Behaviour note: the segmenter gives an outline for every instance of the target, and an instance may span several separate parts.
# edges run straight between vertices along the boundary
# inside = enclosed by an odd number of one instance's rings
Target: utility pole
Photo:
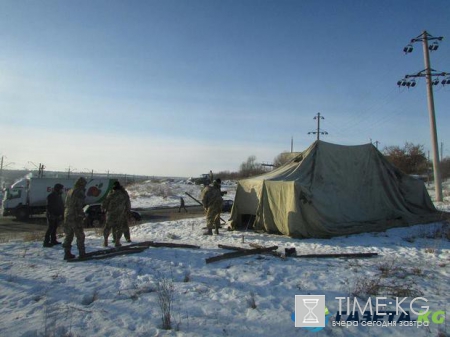
[[[291,154],[293,151],[293,137],[291,137]]]
[[[413,75],[406,75],[404,79],[396,83],[400,86],[413,87],[415,86],[415,78],[422,77],[426,77],[427,87],[427,97],[430,123],[431,141],[433,156],[434,182],[435,184],[435,193],[436,201],[442,201],[442,185],[440,173],[439,162],[438,140],[437,137],[435,112],[433,92],[433,85],[438,85],[440,76],[447,77],[442,80],[442,85],[450,84],[450,74],[445,72],[439,72],[431,68],[430,63],[429,51],[434,51],[438,49],[438,41],[442,41],[443,37],[434,37],[424,30],[423,33],[410,41],[412,42],[402,50],[407,54],[413,51],[412,43],[418,42],[422,42],[424,58],[425,69]],[[434,41],[430,46],[428,41]],[[412,81],[407,79],[412,78]],[[434,76],[437,79],[433,79]]]
[[[321,116],[320,112],[313,118],[316,119],[317,119],[317,130],[312,132],[308,132],[308,134],[316,134],[317,136],[317,140],[320,140],[320,134],[324,135],[328,135],[328,132],[324,131],[320,131],[320,120],[325,118],[322,116]]]
[[[0,170],[0,188],[3,189],[3,166],[4,156],[1,157]]]
[[[67,178],[70,179],[71,173],[72,173],[77,170],[74,168],[73,170],[70,165],[68,168]]]
[[[40,162],[39,166],[38,177],[41,178],[44,176],[44,170],[46,167],[42,164]]]
[[[380,142],[378,141],[376,141],[374,142],[371,137],[370,139],[370,143],[373,144],[375,143],[376,148],[378,149],[378,146]]]

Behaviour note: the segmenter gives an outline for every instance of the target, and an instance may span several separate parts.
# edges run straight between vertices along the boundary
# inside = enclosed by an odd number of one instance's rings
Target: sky
[[[52,1],[0,0],[0,152],[6,168],[33,169],[41,162],[49,170],[85,171],[187,177],[209,172],[234,171],[250,156],[256,156],[257,162],[270,163],[279,154],[290,150],[303,151],[315,141],[317,125],[317,112],[325,118],[321,121],[321,140],[344,145],[357,145],[376,141],[380,150],[387,146],[402,146],[407,142],[424,145],[425,151],[432,151],[425,78],[420,78],[413,89],[399,88],[396,83],[406,75],[424,70],[422,45],[415,42],[413,54],[404,55],[403,48],[426,29],[432,36],[444,36],[438,50],[431,53],[431,67],[436,70],[450,72],[450,7],[447,0],[399,0],[395,1],[245,0]],[[444,157],[450,156],[449,121],[450,85],[434,87],[438,142]]]

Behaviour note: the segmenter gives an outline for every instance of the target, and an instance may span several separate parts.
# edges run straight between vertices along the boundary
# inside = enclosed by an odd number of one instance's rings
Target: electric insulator
[[[413,47],[411,45],[409,45],[407,46],[402,50],[406,53],[411,53],[413,51]]]
[[[407,85],[407,82],[406,81],[402,81],[402,84],[400,85],[405,86]]]
[[[399,86],[401,86],[402,81],[398,81],[397,84]]]
[[[435,42],[429,46],[429,50],[431,51],[435,51],[437,50],[439,46],[437,42]]]
[[[411,83],[411,87],[415,87],[416,83],[417,82],[413,81]]]

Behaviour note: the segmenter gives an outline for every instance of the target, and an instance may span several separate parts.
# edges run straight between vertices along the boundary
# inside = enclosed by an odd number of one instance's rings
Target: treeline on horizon
[[[397,146],[387,146],[381,152],[392,164],[406,174],[425,176],[430,180],[433,180],[433,162],[425,152],[424,146],[406,142],[403,147]],[[246,161],[242,162],[238,171],[225,171],[213,172],[215,177],[225,180],[236,180],[243,179],[263,174],[283,165],[292,159],[297,153],[284,152],[275,157],[272,165],[263,164],[257,161],[256,156],[252,155],[248,157]],[[115,174],[91,172],[78,172],[44,171],[44,177],[50,177],[73,178],[82,176],[87,178],[91,177],[116,179],[125,185],[139,182],[147,180],[157,180],[157,178],[165,178],[148,175]],[[31,174],[37,177],[38,173],[33,171],[27,170],[2,169],[3,187],[9,186],[19,179]],[[442,180],[450,178],[450,158],[448,156],[440,159],[440,171]]]
[[[411,175],[427,176],[431,180],[433,180],[433,163],[426,154],[423,145],[406,142],[403,147],[397,146],[386,146],[381,152],[390,162],[404,173]],[[293,157],[290,153],[286,152],[277,156],[274,160],[272,166],[266,166],[258,162],[256,156],[252,155],[248,157],[246,161],[241,164],[239,170],[235,172],[227,171],[223,171],[215,173],[215,177],[219,177],[223,180],[237,180],[259,175],[266,173],[274,168],[279,167],[290,161]],[[442,180],[450,178],[450,157],[445,157],[440,159],[440,172]]]

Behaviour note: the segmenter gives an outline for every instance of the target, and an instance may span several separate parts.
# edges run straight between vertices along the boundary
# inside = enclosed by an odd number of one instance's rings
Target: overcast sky
[[[425,30],[434,36],[444,36],[439,49],[431,54],[432,69],[450,72],[450,4],[448,0],[329,0],[273,0],[176,0],[118,1],[114,0],[46,1],[0,0],[0,154],[9,168],[31,168],[43,162],[49,170],[87,171],[169,176],[196,176],[210,171],[236,170],[252,154],[261,162],[271,162],[279,153],[290,150],[292,136],[295,151],[305,150],[316,138],[308,133],[317,130],[315,116],[319,111],[325,119],[321,121],[321,129],[329,134],[320,138],[333,143],[353,145],[379,141],[379,148],[411,142],[424,145],[426,151],[431,150],[431,141],[425,79],[420,79],[414,89],[398,88],[396,84],[404,75],[416,73],[424,69],[422,45],[416,42],[413,54],[404,55],[402,49]],[[450,86],[438,85],[434,91],[439,145],[443,142],[444,156],[450,156]]]

